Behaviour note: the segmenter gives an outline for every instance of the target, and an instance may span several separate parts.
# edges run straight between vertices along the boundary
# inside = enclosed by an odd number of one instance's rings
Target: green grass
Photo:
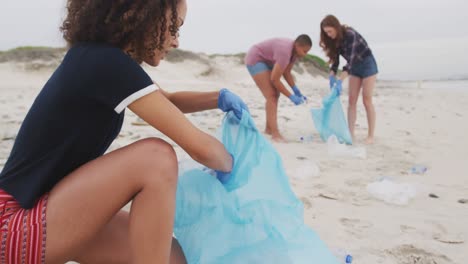
[[[326,62],[321,58],[315,55],[309,54],[307,54],[302,60],[305,62],[310,62],[314,63],[315,62],[319,67],[328,71],[329,70],[329,66],[327,62]]]

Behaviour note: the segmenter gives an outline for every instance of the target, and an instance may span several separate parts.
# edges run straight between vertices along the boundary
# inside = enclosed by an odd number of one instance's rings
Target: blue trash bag
[[[322,103],[323,107],[319,109],[311,109],[312,116],[315,126],[321,137],[323,141],[327,141],[331,135],[335,135],[341,143],[352,144],[352,139],[346,119],[339,98],[336,88],[333,88],[330,94],[326,96],[322,99]]]
[[[202,169],[192,169],[180,173],[177,191],[174,233],[184,251],[189,264],[274,263],[282,264],[291,263],[306,263],[335,264],[339,263],[315,232],[305,225],[303,219],[303,205],[292,192],[279,155],[273,147],[257,129],[248,113],[244,112],[241,120],[237,119],[231,111],[224,117],[222,128],[222,142],[234,157],[236,162],[230,179],[223,185],[212,174]]]

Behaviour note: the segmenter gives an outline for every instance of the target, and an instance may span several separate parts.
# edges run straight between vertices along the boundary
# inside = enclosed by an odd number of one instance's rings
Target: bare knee
[[[178,166],[176,154],[172,146],[164,140],[157,138],[147,138],[134,143],[135,153],[135,159],[137,160],[139,168],[139,172],[138,178],[142,184],[147,185],[145,184],[154,183],[175,186],[177,183]]]
[[[348,102],[348,108],[351,109],[356,109],[357,105],[357,97],[354,97],[350,96]]]
[[[277,90],[274,94],[274,97],[276,98],[277,102],[280,96],[280,94]]]
[[[373,107],[372,97],[370,96],[368,97],[363,97],[363,103],[366,109],[369,109]]]
[[[272,95],[271,95],[267,97],[266,98],[267,103],[276,104],[278,103],[279,98],[279,94],[274,94]]]

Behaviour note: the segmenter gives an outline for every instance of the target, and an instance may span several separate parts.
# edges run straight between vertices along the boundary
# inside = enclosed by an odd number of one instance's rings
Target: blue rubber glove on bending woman
[[[299,105],[303,103],[304,103],[304,102],[303,98],[298,96],[294,94],[293,94],[289,96],[289,98],[295,105]]]
[[[306,101],[307,99],[308,98],[304,96],[296,85],[295,84],[292,88],[293,91],[295,96],[302,98],[303,101]]]

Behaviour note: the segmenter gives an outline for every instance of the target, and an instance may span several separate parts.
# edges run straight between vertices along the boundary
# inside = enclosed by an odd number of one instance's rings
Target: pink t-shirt
[[[259,62],[263,62],[270,66],[274,66],[275,63],[279,64],[282,68],[284,70],[289,63],[295,62],[296,58],[293,54],[294,40],[289,39],[285,38],[272,38],[274,39],[269,39],[254,45],[250,48],[245,57],[244,61],[246,65],[254,65]]]

